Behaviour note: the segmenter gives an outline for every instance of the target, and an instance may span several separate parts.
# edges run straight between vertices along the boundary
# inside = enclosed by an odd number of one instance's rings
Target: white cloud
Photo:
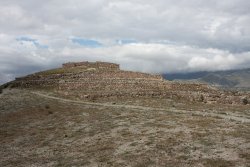
[[[87,0],[83,1],[79,0],[49,0],[39,1],[27,0],[23,1],[17,0],[1,0],[0,5],[0,71],[1,75],[0,82],[3,82],[16,76],[25,74],[42,69],[54,67],[66,61],[81,60],[100,60],[121,63],[122,67],[126,69],[148,72],[173,72],[207,70],[215,70],[250,67],[250,1],[246,0],[223,0],[219,1],[215,0],[206,1],[194,0],[185,1],[167,0]],[[72,38],[91,39],[104,45],[100,48],[89,48],[84,46],[80,46],[72,42]],[[21,43],[15,39],[20,37],[26,37],[36,40],[37,44],[31,41],[24,41]],[[121,45],[116,41],[122,41],[129,39],[134,39],[135,43],[126,42]],[[42,46],[49,46],[47,47],[38,47],[38,44]]]

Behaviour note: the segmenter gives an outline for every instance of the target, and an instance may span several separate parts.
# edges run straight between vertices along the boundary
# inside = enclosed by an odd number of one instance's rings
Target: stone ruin
[[[215,103],[238,104],[242,103],[242,97],[250,99],[249,94],[233,93],[232,92],[220,91],[205,84],[191,83],[184,83],[168,81],[164,79],[161,75],[155,75],[144,73],[120,70],[119,65],[118,64],[102,62],[70,62],[62,65],[62,68],[32,74],[21,78],[17,78],[13,83],[17,87],[44,89],[52,89],[57,92],[66,96],[73,96],[82,99],[90,99],[116,97],[116,98],[123,97],[135,98],[142,97],[155,97],[159,98],[182,99],[190,101],[196,101],[206,103]]]
[[[119,64],[110,63],[97,61],[98,62],[90,62],[87,61],[83,62],[71,62],[63,64],[62,65],[63,68],[71,68],[76,67],[91,68],[106,69],[118,70],[120,69]]]

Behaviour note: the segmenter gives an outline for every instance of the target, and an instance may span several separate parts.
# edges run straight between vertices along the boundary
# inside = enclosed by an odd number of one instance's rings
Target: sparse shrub
[[[202,93],[199,97],[199,101],[202,102],[204,102],[204,98],[205,99]]]
[[[242,100],[242,104],[247,105],[249,103],[247,97],[243,97]]]
[[[48,114],[53,114],[53,111],[49,110],[50,108],[51,107],[47,104],[46,103],[45,108],[47,111],[48,109]]]
[[[0,88],[0,95],[3,91],[2,88]]]
[[[9,87],[9,83],[7,83],[3,85],[3,89],[5,89]]]
[[[51,111],[48,111],[48,114],[53,114],[53,111],[49,110]]]
[[[45,109],[50,109],[50,107],[47,103],[45,106]]]

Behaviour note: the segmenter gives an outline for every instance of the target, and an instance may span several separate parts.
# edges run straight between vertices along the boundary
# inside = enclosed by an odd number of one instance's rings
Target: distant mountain
[[[200,72],[188,73],[165,74],[163,76],[165,79],[170,80],[178,80],[192,82],[200,82],[205,83],[219,87],[225,88],[236,89],[246,90],[250,90],[250,68],[246,69],[234,70],[220,71],[210,72],[204,71]]]

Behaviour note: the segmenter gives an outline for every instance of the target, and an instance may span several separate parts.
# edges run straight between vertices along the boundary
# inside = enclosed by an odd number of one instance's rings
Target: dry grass
[[[150,103],[151,107],[161,107],[165,110],[145,110],[133,108],[91,105],[65,102],[41,97],[31,94],[27,91],[16,90],[12,90],[2,94],[0,101],[0,166],[139,166],[183,166],[250,166],[249,152],[250,148],[250,139],[249,134],[250,124],[246,122],[233,121],[229,119],[220,118],[209,116],[205,116],[195,113],[194,109],[202,111],[205,109],[209,112],[215,112],[222,111],[230,114],[232,113],[245,114],[246,108],[240,112],[241,107],[213,106],[206,105],[202,106],[194,106],[189,103],[176,103],[173,101],[161,100],[151,99],[138,99],[134,102],[129,99],[126,101],[115,101],[116,104],[129,104],[142,105]],[[187,107],[185,112],[175,112],[173,111]],[[175,107],[171,106],[174,103]]]

